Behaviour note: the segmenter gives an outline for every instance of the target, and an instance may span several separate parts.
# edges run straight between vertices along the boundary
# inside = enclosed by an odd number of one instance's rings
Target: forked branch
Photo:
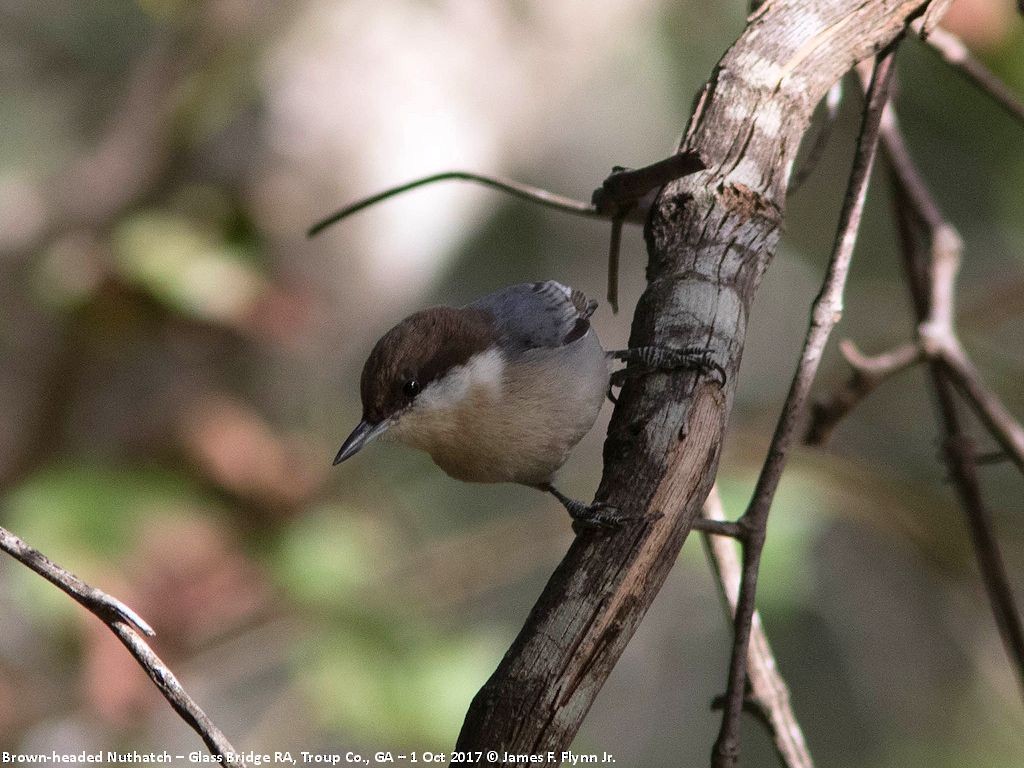
[[[825,445],[840,422],[858,405],[880,385],[923,360],[924,356],[919,344],[907,343],[887,352],[874,356],[864,355],[851,340],[844,340],[840,345],[840,352],[853,371],[849,380],[828,398],[813,404],[810,424],[804,439],[808,445]]]
[[[737,764],[740,746],[739,737],[747,674],[747,663],[759,568],[769,512],[829,336],[843,311],[843,294],[863,211],[869,179],[876,152],[880,125],[892,78],[894,48],[879,56],[868,92],[853,164],[841,212],[834,246],[822,288],[812,307],[810,324],[797,367],[751,501],[741,521],[746,530],[742,539],[744,556],[742,577],[734,626],[734,637],[722,724],[713,752],[712,765],[716,768],[731,768]]]
[[[1024,693],[1024,627],[1005,568],[990,513],[983,499],[973,442],[965,432],[954,391],[954,383],[982,416],[982,422],[1019,464],[1019,453],[1011,439],[1021,428],[984,384],[959,343],[954,328],[955,276],[960,260],[961,240],[952,226],[945,220],[906,148],[894,114],[889,114],[883,126],[882,140],[892,169],[895,208],[904,262],[918,325],[919,345],[929,361],[929,371],[937,405],[937,415],[943,435],[942,452],[966,517],[977,562],[1000,635]]]
[[[803,732],[791,706],[788,686],[778,670],[778,666],[760,619],[756,610],[752,618],[747,669],[750,691],[750,700],[769,729],[779,756],[786,768],[813,768],[814,764],[807,747]],[[710,562],[718,580],[730,619],[735,616],[739,595],[742,567],[735,543],[728,538],[705,533],[704,542]],[[726,520],[717,486],[712,489],[704,505],[701,519],[720,522]]]

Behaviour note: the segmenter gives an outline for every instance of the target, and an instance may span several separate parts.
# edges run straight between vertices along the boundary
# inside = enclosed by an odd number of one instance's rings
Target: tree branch
[[[391,198],[420,187],[440,182],[453,180],[472,182],[505,192],[515,197],[571,214],[590,218],[609,219],[610,215],[600,212],[594,205],[563,196],[538,187],[502,177],[457,170],[451,170],[423,177],[389,188],[370,196],[356,201],[323,218],[309,228],[306,235],[312,238],[325,229],[360,211]]]
[[[691,373],[654,374],[627,382],[614,411],[604,451],[604,473],[597,497],[636,519],[617,532],[588,531],[579,535],[549,582],[501,665],[475,697],[459,737],[458,750],[482,750],[481,764],[494,764],[487,750],[539,755],[545,764],[544,752],[567,748],[602,685],[666,578],[712,484],[732,399],[751,301],[776,247],[789,177],[797,148],[816,104],[852,65],[892,43],[911,19],[928,9],[928,0],[871,0],[853,5],[839,0],[784,0],[763,4],[719,64],[700,97],[680,148],[701,157],[708,169],[668,184],[656,199],[645,232],[649,254],[648,285],[636,308],[629,346],[711,346],[728,377],[722,388]]]
[[[1006,454],[1023,473],[1024,471],[1024,430],[995,393],[987,387],[977,369],[959,345],[947,345],[943,343],[938,352],[939,358],[949,376],[996,440],[1000,443]]]
[[[1006,572],[991,518],[982,496],[973,444],[963,429],[952,384],[956,382],[966,394],[968,389],[984,388],[977,373],[963,354],[953,326],[955,272],[960,260],[961,241],[954,229],[944,219],[907,150],[894,115],[890,115],[883,123],[882,140],[889,160],[896,192],[894,200],[903,256],[923,350],[929,357],[929,371],[936,400],[937,414],[944,437],[942,445],[944,458],[967,519],[976,558],[996,624],[1008,655],[1014,664],[1020,686],[1024,692],[1024,628]],[[968,372],[952,367],[947,362],[948,349],[956,350],[958,364],[969,366]],[[918,232],[922,228],[930,242],[927,254],[919,245]],[[982,421],[998,437],[993,420],[1006,425],[997,410],[997,418]],[[1011,425],[1016,423],[1006,414]]]
[[[893,66],[893,54],[891,50],[879,57],[868,93],[855,157],[840,217],[835,243],[823,286],[812,308],[810,325],[798,365],[751,501],[744,515],[747,525],[747,534],[744,538],[744,564],[735,624],[735,635],[722,726],[714,748],[712,764],[716,768],[727,768],[736,765],[739,752],[739,733],[747,671],[746,666],[760,559],[770,508],[826,344],[832,329],[841,317],[843,306],[843,293],[863,210],[867,188],[876,151],[881,117],[887,101]]]
[[[888,110],[882,129],[882,141],[905,205],[914,211],[915,219],[927,229],[930,245],[929,275],[919,277],[928,290],[927,301],[917,331],[923,351],[929,358],[938,360],[974,409],[987,428],[1020,470],[1024,473],[1024,429],[995,394],[987,387],[959,341],[954,325],[955,279],[960,263],[962,244],[958,233],[945,219],[916,167],[903,139],[894,113]]]
[[[788,687],[778,670],[777,664],[761,622],[760,616],[756,610],[752,617],[747,669],[752,701],[763,715],[764,721],[769,729],[779,756],[786,768],[813,768],[813,763],[800,725],[791,707]],[[739,596],[742,568],[735,544],[726,538],[705,533],[704,542],[709,561],[717,577],[730,619],[735,616]],[[723,522],[725,517],[720,496],[715,485],[704,504],[700,520]]]
[[[851,340],[845,340],[839,344],[841,353],[852,369],[851,378],[829,398],[815,403],[812,408],[811,421],[803,441],[809,445],[824,445],[840,422],[864,399],[887,380],[924,360],[920,344],[908,343],[876,356],[865,356]]]
[[[914,31],[920,34],[925,43],[947,63],[965,77],[1007,112],[1012,117],[1024,125],[1024,102],[980,61],[973,56],[967,46],[954,34],[940,27],[933,28],[926,34],[922,34],[919,24],[914,26]]]
[[[224,735],[189,695],[171,671],[149,646],[136,629],[149,636],[155,635],[151,627],[134,611],[118,600],[89,585],[30,546],[10,531],[0,527],[0,548],[65,592],[107,625],[129,651],[180,717],[200,735],[212,754],[221,757],[224,761],[240,767],[245,765],[237,756],[237,752]]]

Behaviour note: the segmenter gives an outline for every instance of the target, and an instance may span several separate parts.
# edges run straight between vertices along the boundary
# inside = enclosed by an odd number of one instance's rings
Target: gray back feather
[[[589,318],[597,308],[597,302],[589,299],[581,292],[554,281],[546,281],[513,285],[478,299],[467,306],[486,311],[494,317],[497,330],[516,347],[523,349],[542,347],[557,347],[572,343],[583,337],[590,328]]]

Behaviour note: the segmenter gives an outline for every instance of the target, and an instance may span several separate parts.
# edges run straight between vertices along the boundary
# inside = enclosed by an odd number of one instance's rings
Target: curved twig
[[[826,443],[839,422],[880,385],[892,377],[910,368],[924,359],[920,344],[908,343],[876,356],[865,356],[851,340],[844,340],[840,345],[840,351],[853,371],[849,380],[827,399],[815,403],[812,408],[812,417],[804,439],[807,445],[822,445]]]
[[[420,187],[439,182],[452,180],[473,182],[508,193],[512,196],[575,215],[598,219],[608,219],[612,217],[598,211],[593,204],[577,200],[530,185],[505,178],[465,171],[451,170],[419,178],[412,181],[389,188],[370,196],[356,201],[317,222],[307,232],[307,237],[314,237],[328,227],[366,208],[390,198]]]
[[[200,735],[212,754],[235,766],[245,766],[230,742],[185,690],[172,672],[150,647],[138,632],[151,636],[155,634],[151,627],[135,612],[120,601],[89,585],[30,546],[17,536],[4,528],[0,528],[0,548],[65,592],[107,625],[125,646],[182,719]]]

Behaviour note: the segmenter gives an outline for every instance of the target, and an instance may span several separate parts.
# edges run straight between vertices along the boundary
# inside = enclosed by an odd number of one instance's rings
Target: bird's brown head
[[[390,330],[377,342],[363,368],[360,385],[363,410],[362,421],[344,443],[335,460],[335,465],[348,458],[373,439],[384,432],[393,419],[412,406],[422,391],[477,354],[486,350],[496,341],[492,317],[481,309],[434,307],[412,314]]]

